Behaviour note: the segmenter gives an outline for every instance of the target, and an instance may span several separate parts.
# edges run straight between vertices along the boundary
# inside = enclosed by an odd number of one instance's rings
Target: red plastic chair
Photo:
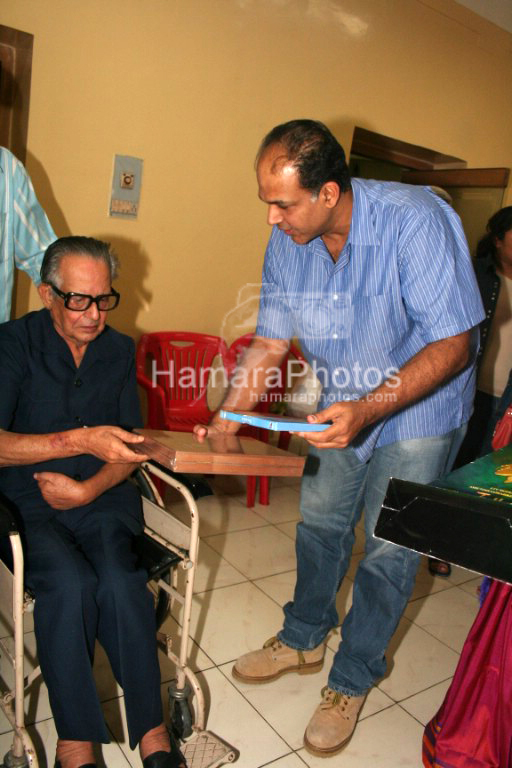
[[[147,394],[147,428],[186,432],[192,432],[194,427],[198,423],[208,424],[211,414],[207,401],[208,385],[213,369],[212,365],[218,356],[226,369],[228,357],[226,344],[220,337],[206,334],[178,331],[147,333],[141,336],[137,349],[136,359],[137,381]],[[224,375],[222,365],[214,370],[216,376]]]
[[[265,399],[259,402],[253,410],[266,413],[272,411],[272,406],[284,402],[284,395],[291,384],[288,380],[288,364],[291,359],[303,364],[308,363],[297,347],[292,343],[281,365],[281,374],[278,382],[267,391]],[[259,478],[259,504],[264,505],[269,505],[270,485],[270,478],[266,476],[247,476],[247,507],[254,507],[257,483]],[[228,372],[231,377],[244,352],[251,342],[254,334],[248,333],[235,340],[228,349]],[[244,426],[238,431],[238,435],[249,435],[264,442],[268,442],[268,430],[250,426]],[[284,431],[279,433],[278,447],[287,450],[291,436],[289,432]]]

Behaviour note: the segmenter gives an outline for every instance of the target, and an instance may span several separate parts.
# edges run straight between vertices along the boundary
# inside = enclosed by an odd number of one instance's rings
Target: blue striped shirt
[[[5,148],[0,147],[0,323],[10,319],[11,301],[15,266],[27,272],[35,283],[40,282],[39,271],[44,252],[48,245],[54,241],[56,237],[45,213],[39,204],[29,177],[20,161]]]
[[[474,361],[478,344],[478,325],[484,313],[464,233],[457,213],[429,189],[394,183],[352,179],[353,207],[350,233],[338,260],[335,264],[320,237],[304,245],[298,245],[275,226],[266,249],[257,331],[262,337],[287,339],[298,336],[304,353],[323,385],[320,408],[341,400],[356,400],[380,385],[385,378],[391,377],[411,358],[428,344],[474,328],[471,363],[459,374],[418,402],[367,428],[351,443],[361,461],[369,460],[375,447],[402,440],[443,434],[467,422],[471,413],[475,384]]]

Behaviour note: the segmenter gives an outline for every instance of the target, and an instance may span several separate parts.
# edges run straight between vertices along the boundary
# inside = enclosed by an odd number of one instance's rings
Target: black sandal
[[[171,752],[157,751],[149,755],[142,761],[144,768],[186,768],[187,764],[180,750],[172,737],[171,738]]]

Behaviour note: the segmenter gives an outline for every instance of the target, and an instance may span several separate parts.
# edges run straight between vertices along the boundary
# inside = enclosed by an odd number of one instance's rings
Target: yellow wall
[[[512,37],[451,0],[87,0],[2,0],[1,23],[35,34],[27,166],[39,196],[59,234],[88,234],[112,241],[122,259],[122,273],[117,285],[124,297],[115,317],[116,326],[137,337],[143,330],[185,329],[234,335],[233,311],[241,287],[258,283],[267,231],[264,208],[257,198],[252,162],[261,137],[275,124],[295,117],[311,117],[325,121],[349,151],[354,124],[465,159],[470,167],[512,166]],[[112,220],[107,213],[114,153],[144,158],[144,168],[140,212],[137,221]],[[16,303],[17,315],[38,305],[35,293],[21,278]],[[253,316],[254,303],[246,302],[239,313],[244,323]],[[505,203],[512,203],[510,188]]]

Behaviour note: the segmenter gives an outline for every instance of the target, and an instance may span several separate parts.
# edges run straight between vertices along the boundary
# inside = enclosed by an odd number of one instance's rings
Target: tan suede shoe
[[[314,755],[327,757],[336,753],[349,741],[354,731],[361,708],[366,698],[366,694],[361,696],[351,696],[336,692],[326,686],[322,691],[322,701],[313,715],[304,734],[304,744],[307,750]]]
[[[322,668],[325,649],[325,643],[310,651],[303,651],[290,648],[273,636],[264,645],[262,649],[250,652],[240,657],[233,666],[232,673],[236,679],[249,683],[264,683],[276,679],[284,673],[296,671],[300,674],[308,674],[318,671]]]

